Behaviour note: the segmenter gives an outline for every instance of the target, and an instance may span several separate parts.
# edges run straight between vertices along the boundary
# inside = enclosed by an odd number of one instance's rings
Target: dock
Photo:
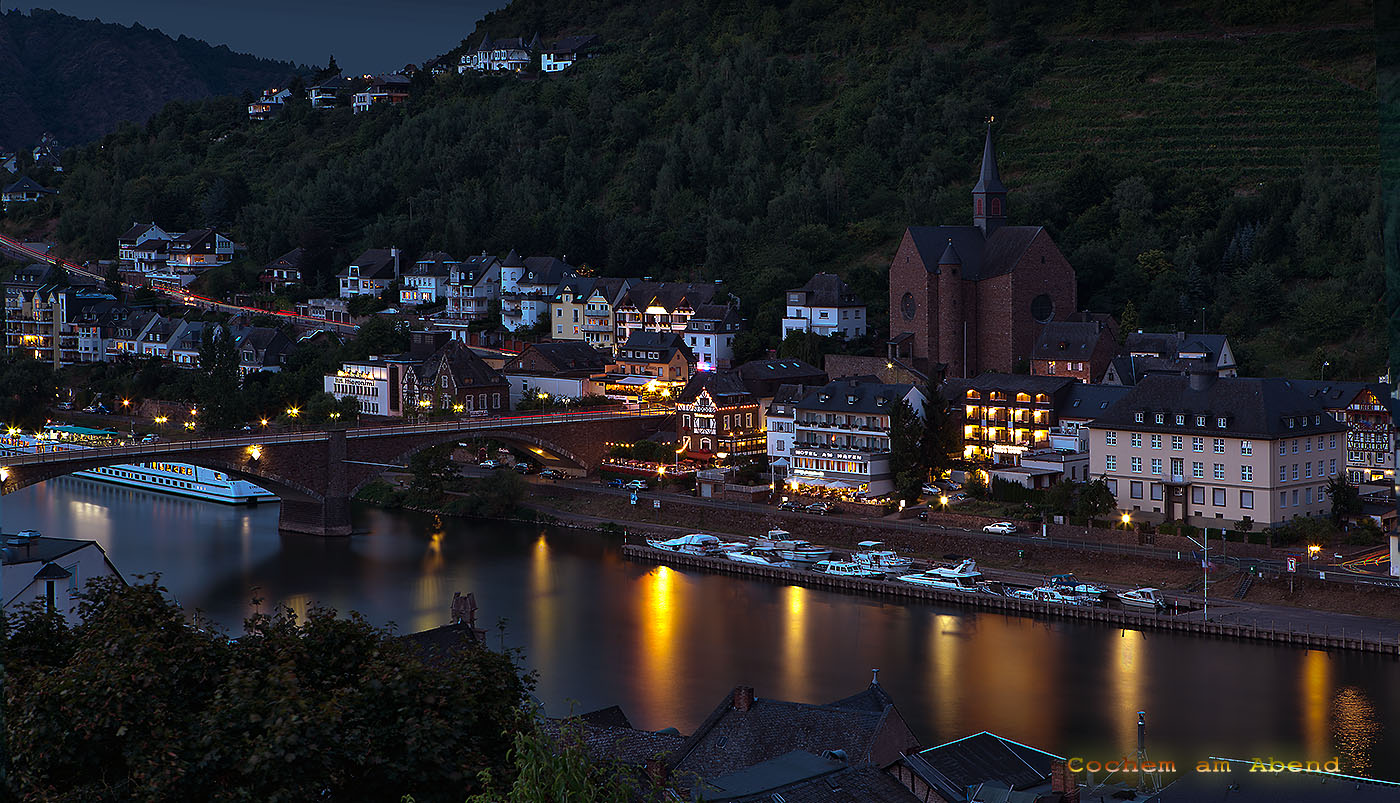
[[[1061,619],[1099,623],[1119,628],[1170,632],[1196,636],[1252,641],[1310,649],[1351,651],[1400,657],[1400,637],[1389,638],[1379,631],[1368,636],[1365,632],[1318,632],[1311,627],[1300,628],[1291,623],[1260,627],[1258,622],[1238,623],[1195,620],[1179,616],[1097,606],[1071,605],[982,593],[968,593],[889,580],[826,575],[797,568],[784,568],[736,562],[724,558],[676,553],[636,544],[627,544],[621,547],[624,558],[639,562],[708,571],[759,580],[890,599],[940,604],[1021,616]]]

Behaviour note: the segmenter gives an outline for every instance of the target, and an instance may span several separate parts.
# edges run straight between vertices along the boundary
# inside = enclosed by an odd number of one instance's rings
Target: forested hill
[[[299,102],[270,124],[251,124],[233,101],[173,104],[142,129],[126,128],[78,157],[63,187],[60,237],[75,256],[112,256],[115,237],[138,218],[170,226],[227,225],[259,264],[299,244],[314,254],[318,287],[363,246],[553,254],[609,274],[727,281],[755,330],[770,340],[778,330],[781,292],[822,269],[842,273],[883,320],[888,262],[906,225],[967,222],[985,122],[991,116],[1013,224],[1046,224],[1079,273],[1081,306],[1120,315],[1130,301],[1142,327],[1224,330],[1249,372],[1309,375],[1326,359],[1330,375],[1373,376],[1383,371],[1374,41],[1370,5],[1347,2],[1147,4],[1123,0],[1078,4],[994,2],[854,3],[825,0],[669,3],[658,0],[517,0],[464,38],[598,33],[605,44],[598,57],[555,75],[419,77],[406,108],[315,113]]]
[[[66,145],[84,143],[111,132],[122,121],[144,122],[169,101],[257,91],[286,80],[296,69],[292,64],[253,57],[182,36],[175,40],[156,30],[84,20],[50,11],[36,9],[29,15],[15,9],[0,15],[0,123],[0,150],[31,147],[46,130]]]

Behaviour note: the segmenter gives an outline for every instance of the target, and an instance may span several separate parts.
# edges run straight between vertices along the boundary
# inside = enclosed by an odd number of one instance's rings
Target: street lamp
[[[1308,550],[1309,555],[1311,560],[1317,560],[1321,549],[1320,545],[1309,545]]]
[[[259,421],[261,427],[266,428],[269,423],[269,419],[265,418],[260,418]]]
[[[1130,513],[1124,512],[1121,516],[1121,520],[1123,527],[1125,531],[1129,529],[1131,521]]]
[[[196,429],[196,424],[194,420],[186,421],[184,425],[186,429],[192,432]]]
[[[168,416],[163,415],[159,415],[153,418],[155,425],[162,426],[168,422]]]
[[[125,398],[121,400],[122,408],[129,408],[130,404],[130,400]]]
[[[292,406],[287,409],[286,413],[290,418],[294,419],[298,417],[300,413],[299,407]]]
[[[1209,565],[1208,556],[1208,537],[1205,538],[1205,545],[1190,536],[1184,536],[1194,544],[1202,548],[1203,590],[1202,588],[1203,603],[1203,621],[1208,621],[1208,569]]]
[[[1324,360],[1321,367],[1320,372],[1320,380],[1325,379],[1325,372],[1326,368],[1330,366],[1330,362]]]

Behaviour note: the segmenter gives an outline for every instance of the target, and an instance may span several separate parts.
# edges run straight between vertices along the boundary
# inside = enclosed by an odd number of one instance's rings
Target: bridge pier
[[[351,534],[350,496],[346,457],[347,450],[346,433],[344,429],[329,431],[324,450],[324,496],[320,499],[309,498],[305,499],[283,498],[279,514],[279,530],[323,536],[347,536]]]

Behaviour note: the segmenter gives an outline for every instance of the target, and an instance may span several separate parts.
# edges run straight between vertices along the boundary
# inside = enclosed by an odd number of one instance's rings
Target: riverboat
[[[231,477],[223,472],[184,463],[152,461],[142,463],[122,464],[75,471],[70,476],[122,486],[233,505],[242,505],[279,501],[274,494],[251,482]],[[105,437],[109,442],[123,438],[119,433],[64,425],[48,425],[39,437],[24,435],[0,435],[0,454],[18,455],[93,448],[84,441]]]
[[[790,568],[791,564],[775,555],[770,550],[754,549],[727,552],[725,556],[730,560],[736,562],[767,566],[777,568]]]
[[[811,570],[814,572],[834,576],[864,578],[882,578],[885,574],[882,570],[872,569],[850,561],[822,560],[813,565]]]
[[[788,547],[776,549],[777,555],[785,560],[802,563],[813,563],[830,559],[833,553],[831,549],[811,544],[805,540],[795,539]]]
[[[931,568],[922,573],[900,576],[898,580],[913,584],[968,593],[978,593],[981,589],[978,583],[982,575],[976,570],[975,561],[967,558],[955,567],[940,566]]]
[[[1156,588],[1140,588],[1134,590],[1118,593],[1117,597],[1125,607],[1149,610],[1160,612],[1166,610],[1166,603]]]
[[[882,549],[882,542],[876,541],[863,541],[858,544],[858,551],[852,553],[851,560],[856,564],[885,573],[907,572],[912,568],[912,562],[910,558],[898,556],[894,551]]]
[[[710,556],[716,556],[724,554],[719,540],[716,536],[702,533],[695,533],[668,540],[656,540],[648,539],[647,544],[653,548],[683,554]]]

